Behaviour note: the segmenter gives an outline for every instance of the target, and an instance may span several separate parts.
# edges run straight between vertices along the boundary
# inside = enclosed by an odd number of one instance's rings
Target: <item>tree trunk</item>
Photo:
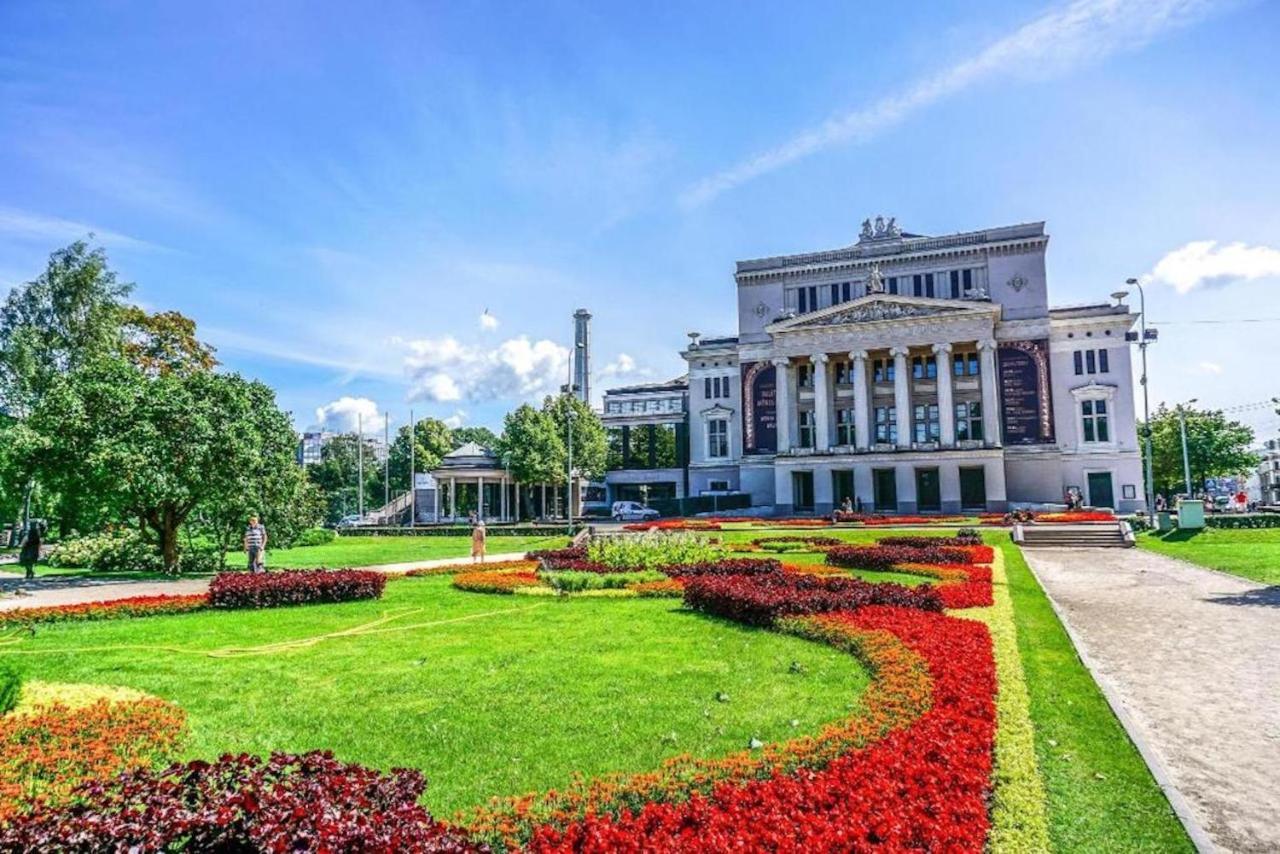
[[[179,520],[175,511],[171,508],[166,508],[163,512],[161,531],[161,549],[165,572],[175,574],[179,572],[178,539]]]

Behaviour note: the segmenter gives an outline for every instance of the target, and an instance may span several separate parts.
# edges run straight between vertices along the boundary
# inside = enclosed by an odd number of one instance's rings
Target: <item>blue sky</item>
[[[537,398],[560,381],[575,307],[594,312],[596,386],[675,376],[686,331],[733,332],[735,259],[848,245],[865,216],[891,213],[906,230],[929,235],[1039,219],[1048,221],[1051,300],[1066,303],[1104,298],[1130,275],[1148,275],[1149,317],[1164,324],[1152,361],[1152,401],[1194,398],[1217,407],[1250,404],[1280,393],[1280,323],[1203,323],[1280,317],[1280,53],[1280,3],[1201,0],[1079,0],[1073,3],[462,3],[57,3],[0,3],[0,290],[38,274],[50,250],[92,229],[147,307],[176,308],[195,318],[228,367],[270,382],[299,425],[345,425],[356,410],[427,414],[493,427],[518,401]],[[1280,422],[1257,407],[1239,415],[1273,434]]]

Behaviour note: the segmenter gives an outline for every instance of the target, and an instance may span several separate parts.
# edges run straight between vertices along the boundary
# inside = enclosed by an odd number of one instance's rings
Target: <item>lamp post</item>
[[[1145,306],[1145,293],[1137,278],[1128,278],[1125,283],[1138,289],[1140,297],[1140,329],[1138,344],[1140,350],[1142,371],[1140,381],[1143,393],[1145,448],[1145,475],[1147,515],[1149,520],[1153,520],[1155,507],[1153,471],[1152,432],[1150,420],[1147,362],[1147,347],[1149,342],[1156,339],[1154,334],[1149,335],[1146,325]],[[1122,291],[1118,291],[1111,296],[1121,301],[1129,293]]]
[[[1184,479],[1188,498],[1193,497],[1193,493],[1190,470],[1184,404],[1179,404],[1176,409],[1179,419],[1184,472]],[[1187,402],[1188,406],[1197,402],[1197,398],[1193,398]]]

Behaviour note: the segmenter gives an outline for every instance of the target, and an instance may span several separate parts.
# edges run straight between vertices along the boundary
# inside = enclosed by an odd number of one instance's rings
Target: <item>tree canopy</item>
[[[1258,457],[1249,449],[1255,439],[1252,428],[1227,418],[1222,411],[1185,408],[1188,456],[1193,490],[1203,490],[1205,479],[1241,475],[1255,466]],[[1162,403],[1153,414],[1151,420],[1153,453],[1152,458],[1153,485],[1157,493],[1171,495],[1185,493],[1182,444],[1178,410]],[[1139,426],[1140,440],[1145,436],[1145,426]],[[1146,447],[1144,439],[1141,443],[1145,460]]]

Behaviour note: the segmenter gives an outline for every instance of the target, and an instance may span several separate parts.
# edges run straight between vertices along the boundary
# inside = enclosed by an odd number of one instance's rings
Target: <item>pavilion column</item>
[[[541,513],[544,518],[548,518],[546,505],[547,497],[546,483],[543,481],[541,488]]]
[[[477,520],[484,520],[484,480],[483,476],[477,476]]]
[[[514,510],[514,521],[519,522],[521,519],[520,482],[515,480],[514,485],[514,501],[515,505]]]
[[[772,361],[776,372],[776,398],[775,396],[777,453],[782,454],[788,453],[792,446],[791,429],[792,403],[790,361],[786,358],[777,358]]]
[[[507,480],[505,474],[500,480],[500,522],[506,522],[508,514],[507,510],[508,498],[507,496],[508,488]]]
[[[449,481],[449,501],[450,519],[456,521],[457,515],[456,479],[452,476]]]
[[[436,524],[440,522],[441,499],[442,485],[441,481],[436,481],[434,492],[434,507],[433,520]]]
[[[866,365],[867,355],[865,349],[849,352],[853,374],[854,400],[854,424],[856,449],[864,451],[869,448],[870,436],[870,397],[868,389]]]
[[[937,398],[939,409],[940,431],[940,443],[942,447],[952,447],[955,443],[955,408],[953,404],[952,373],[951,356],[952,346],[951,342],[932,345],[937,363]]]
[[[981,374],[983,428],[984,443],[988,447],[1000,447],[998,410],[999,402],[996,357],[997,343],[993,338],[979,342]]]
[[[831,390],[828,378],[827,364],[830,358],[826,353],[811,355],[814,374],[815,404],[814,418],[815,424],[815,451],[822,452],[829,450],[831,446],[830,436]]]
[[[898,346],[891,349],[895,367],[895,413],[897,425],[897,447],[901,449],[910,449],[912,442],[911,407],[909,369],[907,358],[908,348],[904,346]]]

